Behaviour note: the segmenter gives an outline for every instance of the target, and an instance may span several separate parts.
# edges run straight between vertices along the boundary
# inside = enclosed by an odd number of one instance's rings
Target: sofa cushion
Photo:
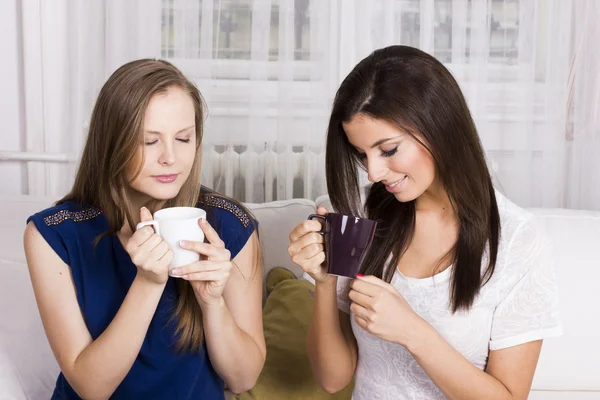
[[[37,308],[26,264],[9,261],[0,261],[0,279],[2,283],[0,307],[0,354],[0,386],[3,398],[18,399],[47,399],[51,397],[59,371],[58,365],[51,350],[45,334]]]
[[[315,213],[315,202],[305,199],[293,199],[284,201],[276,201],[268,203],[256,204],[251,203],[245,204],[252,212],[259,222],[259,229],[260,241],[263,249],[264,265],[264,277],[275,266],[285,267],[294,273],[297,277],[301,276],[302,272],[301,268],[295,265],[291,260],[287,250],[289,243],[289,235],[295,226],[307,218],[310,214]]]
[[[233,398],[240,400],[279,400],[283,399],[304,400],[317,400],[350,399],[352,390],[352,384],[336,394],[328,394],[314,380],[306,349],[306,337],[314,302],[313,297],[314,285],[306,280],[285,277],[277,282],[268,297],[263,312],[263,319],[267,353],[265,365],[254,388]],[[272,286],[272,277],[268,278],[267,285]],[[274,270],[278,273],[282,270]]]
[[[540,391],[534,390],[530,392],[528,400],[596,400],[600,399],[600,391],[579,391],[581,392],[573,391],[564,391],[560,390],[556,391]]]
[[[600,390],[600,357],[600,343],[597,336],[600,331],[600,320],[596,309],[599,303],[598,286],[600,279],[600,212],[562,209],[530,209],[545,230],[553,244],[557,277],[559,288],[561,315],[565,334],[558,338],[549,339],[544,342],[533,385],[533,389],[546,390]],[[565,373],[568,369],[575,373]]]
[[[322,195],[315,200],[315,205],[318,209],[318,207],[322,207],[326,208],[329,212],[333,212],[334,211],[330,200],[329,195]]]

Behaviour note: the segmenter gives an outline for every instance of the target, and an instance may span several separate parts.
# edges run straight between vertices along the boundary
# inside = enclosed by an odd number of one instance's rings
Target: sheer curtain
[[[356,62],[375,48],[397,43],[412,45],[436,56],[452,71],[462,87],[477,125],[498,188],[521,206],[558,207],[600,209],[600,146],[598,56],[593,44],[600,40],[599,29],[595,23],[600,15],[600,4],[594,1],[534,0],[501,0],[497,1],[457,0],[425,0],[403,1],[385,0],[370,2],[353,1],[344,4],[340,52],[347,51],[340,59],[347,58],[344,69]]]
[[[271,0],[239,1],[223,0],[163,0],[163,44],[161,56],[172,61],[194,80],[208,103],[209,115],[205,130],[204,149],[207,154],[203,168],[205,181],[217,190],[231,193],[243,200],[257,202],[294,197],[316,197],[326,191],[323,172],[324,166],[324,135],[332,95],[338,82],[336,57],[331,57],[336,45],[332,23],[338,24],[331,10],[333,3],[326,1],[297,0],[293,1]],[[242,172],[254,167],[256,179],[247,190],[242,179],[236,181],[224,179],[232,163],[239,163]],[[298,168],[308,169],[304,175],[314,178],[301,180],[296,179]],[[270,187],[269,171],[275,174],[276,185]],[[217,163],[216,153],[224,154],[226,162]],[[265,168],[265,163],[272,163],[272,168]],[[235,183],[237,188],[226,188]]]
[[[161,38],[161,0],[110,0],[96,1],[42,0],[28,0],[20,2],[21,33],[23,64],[25,130],[24,147],[30,159],[38,160],[26,162],[24,178],[27,194],[38,195],[63,196],[72,186],[77,161],[84,144],[90,115],[97,95],[106,78],[120,65],[130,60],[143,57],[153,57],[160,54]]]
[[[569,85],[569,121],[566,132],[568,142],[567,151],[567,168],[566,205],[571,208],[594,209],[600,209],[600,56],[597,45],[600,41],[600,27],[597,22],[600,15],[600,3],[590,0],[576,8],[574,19],[576,21],[574,47]]]
[[[101,84],[118,65],[139,57],[168,58],[194,80],[208,103],[204,150],[209,155],[224,155],[244,169],[264,170],[264,163],[274,163],[277,184],[272,188],[264,184],[268,177],[263,174],[242,191],[242,181],[222,179],[229,173],[227,163],[214,163],[215,157],[205,157],[203,179],[212,186],[234,185],[233,191],[240,200],[256,202],[294,197],[315,197],[325,192],[323,148],[328,115],[336,88],[353,66],[374,49],[393,44],[405,44],[423,49],[443,61],[459,81],[471,108],[498,187],[521,206],[600,209],[600,157],[600,98],[599,57],[595,49],[600,39],[600,29],[595,23],[600,15],[600,5],[594,0],[153,0],[74,2],[37,0],[22,2],[23,38],[26,92],[27,149],[31,151],[69,154],[59,165],[48,169],[41,163],[29,163],[28,174],[30,192],[62,192],[70,185],[74,164],[82,144],[91,107]],[[292,172],[300,167],[312,178],[298,181]]]

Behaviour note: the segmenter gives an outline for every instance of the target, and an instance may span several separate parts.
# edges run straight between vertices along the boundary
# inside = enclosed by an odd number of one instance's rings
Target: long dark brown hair
[[[102,87],[93,110],[87,139],[73,187],[68,195],[58,202],[72,201],[102,210],[109,223],[109,229],[99,238],[119,232],[126,221],[133,232],[139,220],[139,210],[135,210],[129,196],[130,183],[141,171],[144,162],[136,156],[143,141],[143,125],[145,112],[152,97],[174,87],[182,88],[190,97],[195,108],[196,154],[189,177],[182,186],[177,196],[164,202],[155,202],[149,206],[151,213],[163,207],[194,206],[204,201],[201,194],[201,148],[205,111],[205,103],[198,89],[175,66],[164,60],[142,59],[127,63],[116,70]],[[188,281],[177,279],[178,301],[174,311],[174,318],[177,322],[177,349],[182,350],[200,350],[203,338],[202,312]]]
[[[494,190],[480,139],[463,95],[457,83],[448,70],[435,58],[420,50],[405,46],[391,46],[376,51],[361,61],[343,81],[335,97],[327,133],[326,164],[327,185],[332,205],[337,212],[354,215],[365,215],[359,194],[358,169],[364,168],[356,150],[350,145],[342,125],[358,114],[385,121],[408,133],[429,151],[434,161],[437,176],[446,191],[458,220],[458,239],[444,259],[450,259],[453,264],[450,299],[453,312],[470,309],[480,289],[491,277],[495,269],[500,235],[500,219]],[[379,181],[370,186],[364,209],[367,217],[378,221],[374,242],[360,267],[363,274],[376,276],[390,282],[400,259],[410,244],[414,233],[416,217],[415,201],[399,202]],[[482,260],[486,257],[487,267],[482,275]],[[392,254],[390,268],[386,267],[389,254]]]

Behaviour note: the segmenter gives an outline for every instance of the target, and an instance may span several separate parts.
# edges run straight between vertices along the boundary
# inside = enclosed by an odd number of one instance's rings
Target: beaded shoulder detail
[[[242,224],[246,229],[251,223],[249,215],[239,206],[233,202],[225,198],[208,194],[205,195],[202,203],[206,205],[206,206],[219,208],[230,212],[235,215]]]
[[[95,218],[103,212],[96,208],[89,208],[84,210],[78,211],[61,210],[55,213],[44,218],[45,225],[52,226],[57,225],[67,220],[71,220],[75,222],[81,222],[89,220]]]

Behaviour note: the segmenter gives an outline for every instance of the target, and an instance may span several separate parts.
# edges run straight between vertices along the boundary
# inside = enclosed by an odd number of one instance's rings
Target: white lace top
[[[451,313],[449,305],[449,285],[452,267],[431,278],[417,279],[403,276],[397,269],[391,283],[402,295],[416,312],[438,331],[448,342],[478,368],[485,369],[490,350],[497,350],[548,337],[560,335],[562,331],[558,313],[558,292],[553,269],[553,260],[548,242],[531,214],[512,203],[497,192],[502,232],[495,273],[489,282],[483,287],[469,312]],[[445,399],[442,393],[412,356],[403,346],[382,340],[368,333],[355,323],[351,314],[352,329],[357,340],[359,352],[353,400]],[[349,279],[338,278],[338,307],[349,314],[349,300],[347,296]]]

